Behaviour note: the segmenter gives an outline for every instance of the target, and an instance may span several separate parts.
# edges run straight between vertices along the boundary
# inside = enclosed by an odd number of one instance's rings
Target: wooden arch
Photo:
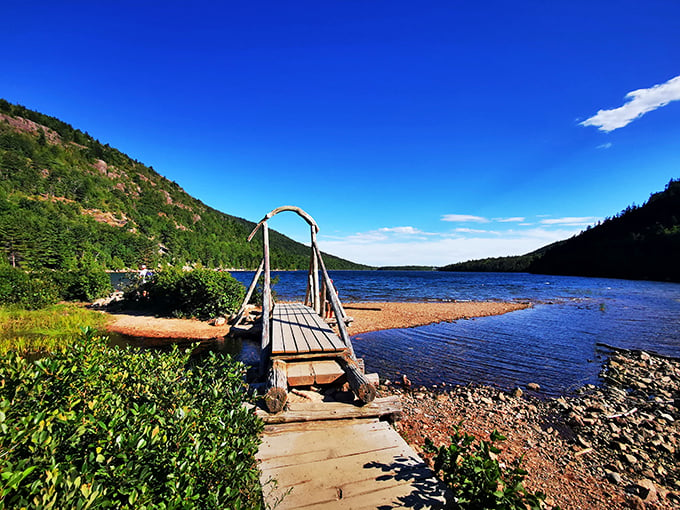
[[[255,227],[248,238],[249,243],[253,238],[258,230],[262,229],[263,239],[263,258],[256,272],[235,320],[235,324],[239,323],[242,318],[259,279],[260,275],[264,275],[262,299],[262,343],[260,369],[264,371],[268,360],[269,350],[271,343],[270,320],[274,304],[272,300],[271,285],[271,272],[268,221],[277,214],[287,211],[294,212],[304,219],[310,225],[311,249],[310,265],[308,274],[306,294],[304,304],[310,307],[318,314],[323,316],[328,304],[331,308],[342,340],[347,347],[352,359],[354,359],[353,347],[348,333],[346,323],[347,317],[328,274],[317,243],[317,235],[319,228],[314,219],[305,211],[299,207],[286,205],[274,209],[268,213],[264,217]]]

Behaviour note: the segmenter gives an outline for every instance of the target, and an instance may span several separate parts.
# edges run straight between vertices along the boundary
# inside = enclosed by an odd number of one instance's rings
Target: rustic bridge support
[[[265,403],[268,409],[272,413],[277,413],[283,410],[287,399],[287,393],[288,389],[286,363],[280,360],[274,360],[268,376],[268,389],[265,395]]]
[[[260,377],[264,376],[271,360],[271,367],[267,373],[268,385],[265,401],[268,409],[275,413],[282,410],[287,400],[288,375],[285,361],[304,361],[320,357],[334,359],[340,364],[353,391],[362,403],[371,403],[376,397],[376,387],[366,376],[357,362],[346,324],[351,320],[346,315],[325,265],[317,241],[318,225],[308,213],[295,206],[282,206],[271,211],[257,224],[249,236],[248,241],[252,240],[257,231],[261,229],[263,236],[263,259],[247,292],[243,304],[236,317],[236,324],[240,321],[261,274],[264,275],[262,303],[262,330],[260,360]],[[271,269],[268,220],[277,214],[286,211],[295,212],[310,225],[311,237],[311,253],[306,293],[304,305],[275,307],[272,300],[271,287]],[[323,320],[328,302],[331,306],[339,335],[335,334]]]
[[[349,357],[344,357],[340,359],[340,363],[347,377],[347,381],[355,395],[365,404],[372,402],[376,398],[377,392],[375,385],[368,379],[355,360]]]

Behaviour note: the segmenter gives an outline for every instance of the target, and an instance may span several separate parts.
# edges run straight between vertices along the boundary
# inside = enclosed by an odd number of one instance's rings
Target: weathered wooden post
[[[321,306],[319,292],[319,258],[317,254],[316,235],[317,229],[315,224],[310,225],[311,235],[311,241],[312,279],[312,284],[313,306],[314,309],[317,314],[321,314]]]
[[[275,413],[282,411],[287,400],[287,378],[286,363],[281,360],[274,360],[268,375],[268,390],[264,397],[266,406],[270,412]]]
[[[348,357],[344,357],[339,359],[341,365],[345,373],[348,382],[352,390],[363,403],[370,403],[376,398],[377,392],[375,385],[368,379],[359,366],[355,359]]]
[[[245,297],[241,306],[234,320],[234,325],[237,326],[242,319],[246,308],[255,289],[257,284],[258,279],[263,270],[264,258],[260,263],[252,281],[246,293]]]
[[[265,375],[267,361],[268,361],[271,344],[271,336],[270,332],[271,320],[271,274],[269,250],[269,238],[268,225],[265,220],[262,225],[263,239],[263,249],[264,253],[263,260],[264,277],[263,288],[262,317],[262,333],[261,348],[260,371],[260,376]]]

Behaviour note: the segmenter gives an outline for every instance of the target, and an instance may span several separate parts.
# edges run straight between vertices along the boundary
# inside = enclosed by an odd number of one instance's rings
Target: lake
[[[367,369],[395,381],[404,373],[417,385],[481,383],[509,389],[532,382],[538,383],[544,396],[568,394],[587,383],[597,384],[602,363],[609,350],[596,344],[603,343],[622,348],[641,349],[680,357],[680,284],[595,278],[536,275],[521,273],[464,273],[424,271],[329,271],[343,302],[372,301],[453,301],[504,300],[533,302],[534,307],[503,315],[404,329],[360,334],[352,338],[357,356],[365,358]],[[273,272],[280,280],[274,288],[281,300],[303,300],[305,291],[306,272]],[[244,344],[241,357],[245,362],[254,362],[257,358],[257,348]],[[233,272],[233,276],[246,285],[252,280],[253,272]]]
[[[396,381],[405,373],[415,385],[465,384],[470,383],[488,384],[507,389],[533,382],[540,384],[542,397],[569,394],[585,384],[599,384],[598,375],[609,350],[597,344],[602,343],[622,348],[639,349],[680,357],[680,284],[595,278],[536,275],[521,273],[466,273],[423,271],[329,271],[343,303],[366,301],[485,301],[494,300],[531,302],[533,307],[500,316],[472,319],[412,328],[360,334],[352,337],[356,355],[365,359],[367,370]],[[273,287],[281,300],[304,300],[307,271],[273,272],[280,281]],[[226,340],[210,347],[238,356],[245,363],[254,364],[259,360],[258,343]],[[247,286],[253,278],[253,271],[232,272],[235,278]],[[134,339],[132,345],[145,345],[144,339]]]

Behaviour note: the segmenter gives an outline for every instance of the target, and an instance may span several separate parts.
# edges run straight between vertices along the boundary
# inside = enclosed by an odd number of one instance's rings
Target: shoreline
[[[460,424],[461,430],[487,441],[492,430],[497,430],[508,439],[500,444],[499,460],[509,464],[522,457],[522,467],[528,471],[527,487],[547,493],[546,508],[558,505],[564,509],[597,508],[617,509],[636,508],[672,509],[680,504],[680,400],[680,361],[640,351],[620,351],[609,356],[601,375],[605,383],[601,386],[586,385],[573,397],[542,400],[516,389],[510,392],[483,385],[440,385],[430,388],[393,384],[380,386],[381,395],[399,395],[403,408],[402,418],[394,425],[405,440],[427,461],[433,457],[423,452],[426,437],[439,446],[448,444],[454,426]]]
[[[355,320],[348,328],[350,336],[374,331],[415,327],[444,322],[503,314],[533,306],[528,303],[500,302],[483,302],[361,302],[344,304],[345,312]],[[108,332],[137,337],[206,340],[225,337],[231,332],[230,325],[214,326],[203,320],[165,318],[133,312],[120,312],[106,312],[112,319],[106,328]]]

